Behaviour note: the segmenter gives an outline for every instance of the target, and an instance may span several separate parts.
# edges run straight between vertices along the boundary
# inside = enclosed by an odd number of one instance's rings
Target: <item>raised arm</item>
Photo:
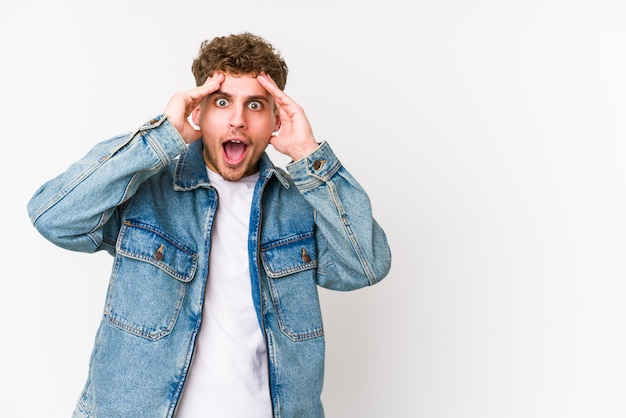
[[[281,121],[280,134],[272,138],[271,143],[276,150],[291,157],[293,161],[287,168],[300,192],[315,209],[316,215],[316,239],[321,273],[318,277],[318,282],[321,286],[338,290],[350,290],[374,284],[380,281],[388,274],[391,264],[391,254],[385,233],[373,217],[370,200],[366,192],[344,167],[326,142],[319,145],[314,136],[312,129],[303,109],[292,99],[277,87],[275,83],[266,75],[261,74],[257,77],[259,82],[273,97],[278,108]]]
[[[116,209],[133,195],[141,183],[158,172],[175,158],[187,151],[187,144],[198,139],[200,135],[188,121],[189,115],[206,96],[219,89],[224,76],[216,72],[202,86],[176,94],[170,100],[163,114],[151,120],[132,133],[119,136],[98,144],[81,159],[69,167],[66,171],[42,186],[34,195],[28,204],[28,211],[32,222],[42,235],[57,245],[75,251],[91,252],[102,248],[112,251],[117,232],[114,215]]]

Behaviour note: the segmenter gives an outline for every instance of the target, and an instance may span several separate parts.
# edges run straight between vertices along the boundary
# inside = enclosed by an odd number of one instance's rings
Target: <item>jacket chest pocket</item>
[[[189,247],[177,241],[163,231],[151,226],[126,221],[122,226],[116,247],[117,251],[115,266],[110,282],[105,314],[109,323],[132,334],[155,341],[172,332],[184,300],[187,283],[193,279],[197,266],[197,254]]]
[[[317,254],[313,233],[289,238],[261,246],[261,259],[267,276],[270,293],[281,331],[291,339],[295,341],[313,338],[323,335],[323,327],[316,282]]]

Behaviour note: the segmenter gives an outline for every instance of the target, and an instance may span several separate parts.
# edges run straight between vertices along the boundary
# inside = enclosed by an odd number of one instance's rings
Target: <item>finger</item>
[[[266,90],[272,94],[278,90],[280,90],[274,81],[268,74],[264,73],[261,73],[257,75],[257,79],[260,83]]]
[[[288,96],[279,88],[271,77],[264,73],[262,73],[257,76],[257,79],[261,85],[263,87],[273,96],[276,101],[285,104],[290,100]]]
[[[224,79],[224,74],[216,71],[211,75],[213,76],[207,77],[207,78],[203,84],[202,87],[207,86],[209,86],[213,84],[217,84],[217,86],[221,85]]]
[[[198,99],[202,99],[206,96],[218,90],[220,87],[224,79],[224,75],[221,73],[215,72],[212,76],[207,78],[204,84],[193,89],[188,92],[189,96],[196,100]]]
[[[210,77],[207,79],[204,84],[184,92],[178,93],[175,98],[184,102],[185,116],[188,116],[193,110],[195,108],[200,105],[204,98],[211,94],[219,89],[224,79],[224,75],[220,73],[216,72]]]
[[[213,76],[208,78],[202,85],[181,93],[181,95],[185,101],[188,107],[195,108],[205,97],[219,89],[224,78],[223,74],[217,73],[217,72],[213,74]]]

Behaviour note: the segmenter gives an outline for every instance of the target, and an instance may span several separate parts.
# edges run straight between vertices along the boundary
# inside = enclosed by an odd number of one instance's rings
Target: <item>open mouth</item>
[[[222,144],[223,148],[223,152],[225,160],[228,164],[235,165],[241,163],[246,155],[246,151],[248,147],[245,143],[239,140],[233,140],[235,139],[226,141]]]

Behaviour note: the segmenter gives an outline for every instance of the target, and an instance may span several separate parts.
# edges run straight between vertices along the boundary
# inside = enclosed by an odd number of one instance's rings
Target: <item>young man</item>
[[[367,194],[341,164],[326,142],[318,143],[302,108],[283,92],[288,71],[283,59],[266,40],[248,33],[217,38],[203,43],[192,67],[198,88],[174,95],[163,113],[133,132],[100,143],[65,172],[40,187],[27,206],[33,224],[45,238],[66,249],[87,252],[106,250],[115,257],[103,317],[96,338],[87,381],[73,417],[222,417],[323,417],[320,397],[323,383],[324,335],[316,286],[339,290],[352,290],[377,283],[389,272],[391,257],[385,234],[373,218]],[[292,159],[285,172],[272,164],[264,150],[269,144]]]

